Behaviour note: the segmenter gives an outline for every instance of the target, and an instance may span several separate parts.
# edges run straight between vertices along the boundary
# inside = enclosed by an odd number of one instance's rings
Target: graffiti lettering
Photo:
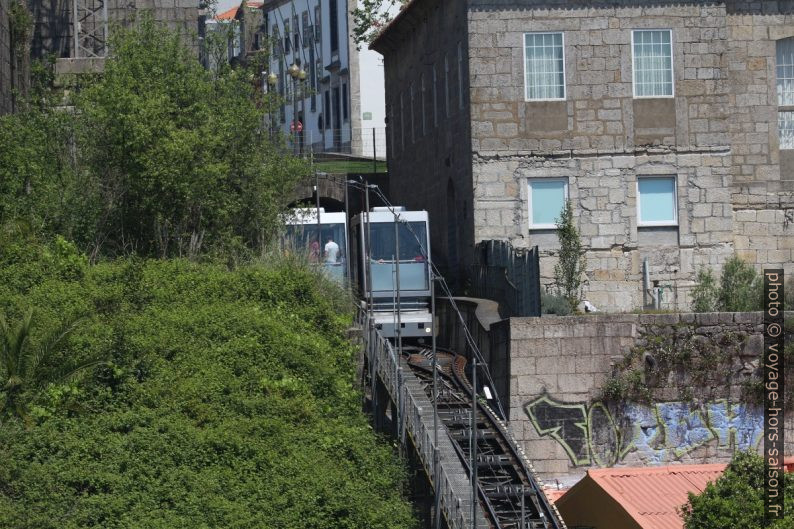
[[[579,403],[568,403],[555,400],[547,394],[543,394],[523,407],[539,436],[549,436],[558,442],[575,466],[612,466],[622,461],[630,453],[636,454],[637,458],[647,464],[659,464],[677,460],[699,447],[712,443],[719,448],[744,450],[758,447],[762,437],[763,425],[761,410],[742,404],[734,404],[721,400],[698,406],[684,402],[667,402],[648,405],[636,403],[623,404],[614,415],[603,402]]]

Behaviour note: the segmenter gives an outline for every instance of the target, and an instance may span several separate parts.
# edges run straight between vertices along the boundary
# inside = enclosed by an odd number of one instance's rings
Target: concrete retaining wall
[[[582,476],[588,467],[657,465],[675,462],[703,463],[728,462],[736,450],[754,449],[760,445],[762,431],[762,408],[748,403],[743,384],[756,369],[763,346],[762,313],[707,313],[703,314],[607,315],[568,317],[516,318],[510,320],[510,423],[512,430],[543,479],[570,484]],[[660,387],[653,391],[651,401],[613,400],[602,397],[602,388],[631,349],[652,343],[665,344],[664,337],[688,332],[691,340],[712,344],[717,352],[729,347],[734,348],[721,383],[708,382],[690,388],[674,372],[669,380],[655,381]],[[794,453],[794,416],[789,414],[787,433],[787,453]],[[789,392],[794,391],[794,385],[789,381]]]

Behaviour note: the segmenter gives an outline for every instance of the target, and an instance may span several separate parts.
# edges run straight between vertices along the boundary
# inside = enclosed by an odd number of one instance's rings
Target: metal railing
[[[388,392],[397,403],[398,436],[404,440],[405,435],[409,435],[413,441],[418,457],[432,482],[434,476],[438,476],[438,483],[433,483],[434,492],[439,496],[439,505],[450,529],[468,529],[472,527],[471,518],[471,499],[467,475],[456,456],[454,459],[448,458],[442,463],[437,453],[454,454],[454,449],[446,434],[439,436],[439,447],[434,446],[433,413],[432,404],[415,378],[410,373],[406,376],[399,356],[390,343],[370,323],[369,316],[363,311],[359,311],[358,320],[363,329],[364,347],[369,363],[371,380],[380,377]],[[479,526],[484,527],[484,520]]]
[[[387,155],[386,128],[336,128],[321,130],[301,124],[302,131],[294,130],[295,126],[290,122],[282,123],[278,122],[273,129],[284,136],[287,148],[296,155],[305,156],[311,155],[322,159],[324,154],[336,155],[345,155],[368,160],[385,161]]]

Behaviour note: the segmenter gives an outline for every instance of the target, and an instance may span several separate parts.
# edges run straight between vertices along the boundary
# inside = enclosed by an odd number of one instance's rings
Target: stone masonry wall
[[[777,2],[778,6],[763,6],[756,2],[738,2],[728,8],[728,35],[725,65],[729,82],[729,102],[732,109],[729,121],[734,172],[734,183],[731,196],[734,209],[734,247],[740,256],[759,265],[787,263],[788,272],[793,261],[794,235],[791,226],[794,221],[794,151],[780,150],[777,127],[776,58],[776,41],[794,36],[794,2]]]
[[[748,403],[742,385],[757,367],[763,347],[762,313],[706,313],[702,314],[610,315],[571,317],[516,318],[510,319],[510,426],[543,479],[569,485],[581,478],[589,467],[658,465],[674,462],[697,463],[728,462],[735,450],[757,448],[762,432],[762,409]],[[671,336],[684,331],[692,333],[692,339],[718,345],[732,342],[735,352],[723,385],[683,388],[664,382],[652,402],[614,401],[601,396],[604,384],[632,347],[648,342],[648,336]],[[787,453],[794,453],[794,422],[790,413],[787,428]],[[794,384],[790,381],[786,390],[794,392]]]
[[[129,25],[142,11],[152,11],[155,20],[166,25],[171,29],[191,36],[185,40],[197,48],[195,41],[198,29],[199,0],[108,0],[108,17],[110,29],[114,24]],[[29,6],[34,16],[35,24],[32,47],[32,57],[41,58],[49,54],[54,54],[56,58],[65,58],[71,56],[73,45],[72,0],[51,0],[37,1],[29,0]]]
[[[469,132],[469,98],[466,26],[466,2],[445,0],[440,1],[417,2],[409,8],[411,13],[387,41],[376,44],[376,51],[384,54],[387,122],[388,161],[391,180],[390,192],[394,203],[428,211],[430,217],[431,243],[435,261],[443,270],[448,282],[454,284],[471,261],[473,233],[471,159]],[[461,49],[462,61],[458,62],[458,45]]]
[[[642,260],[648,258],[651,279],[666,287],[664,308],[687,308],[695,272],[704,265],[719,271],[723,262],[735,252],[759,266],[782,266],[793,273],[794,208],[791,175],[778,147],[775,81],[775,40],[794,33],[794,19],[790,13],[794,2],[774,2],[775,8],[747,5],[739,12],[721,3],[619,1],[603,7],[589,7],[590,2],[470,0],[469,39],[474,200],[474,240],[509,239],[515,247],[540,246],[543,283],[552,281],[557,241],[553,230],[529,230],[527,178],[562,177],[569,181],[569,194],[588,255],[588,300],[605,310],[628,310],[643,305]],[[523,33],[533,31],[564,31],[567,100],[547,102],[524,102]],[[632,85],[631,30],[646,28],[670,28],[673,32],[674,98],[634,99]],[[678,227],[662,228],[637,227],[636,177],[662,174],[677,176]]]

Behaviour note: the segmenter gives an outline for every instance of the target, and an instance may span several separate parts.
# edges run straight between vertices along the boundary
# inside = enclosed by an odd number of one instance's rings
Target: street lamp
[[[293,80],[292,102],[293,112],[293,118],[291,126],[293,137],[294,154],[298,156],[297,130],[298,128],[297,111],[297,83],[299,79],[306,79],[306,72],[300,68],[299,59],[289,67],[288,72]]]
[[[300,93],[300,110],[301,124],[305,116],[305,81],[307,77],[307,73],[305,70],[301,69],[298,74]],[[300,131],[298,131],[300,134],[300,153],[303,154],[304,140],[305,137],[302,130],[305,125],[303,123]]]

